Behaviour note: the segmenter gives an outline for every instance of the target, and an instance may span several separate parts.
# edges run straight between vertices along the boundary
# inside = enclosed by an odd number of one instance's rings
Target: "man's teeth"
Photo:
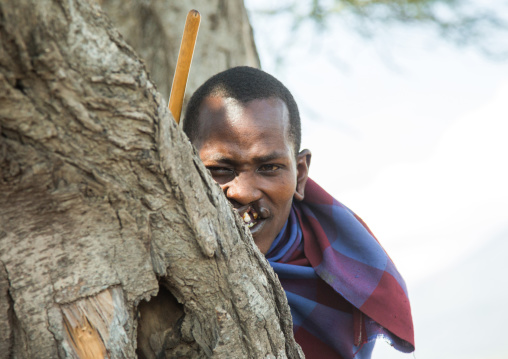
[[[248,212],[245,212],[242,218],[249,228],[253,227],[256,223],[255,220],[254,222]],[[258,218],[258,215],[255,211],[254,213],[253,211],[252,216],[254,219],[254,220]]]
[[[245,212],[243,216],[243,219],[245,223],[249,223],[251,220],[251,218],[247,212]]]

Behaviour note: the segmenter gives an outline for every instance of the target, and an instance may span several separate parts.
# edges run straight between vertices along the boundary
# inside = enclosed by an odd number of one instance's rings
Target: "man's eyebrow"
[[[229,164],[230,165],[234,165],[236,162],[232,159],[225,156],[219,153],[216,153],[209,156],[205,159],[208,161],[211,161],[219,163]]]
[[[254,161],[260,163],[270,162],[274,160],[279,159],[286,157],[285,154],[285,153],[274,152],[263,156],[254,157]]]
[[[263,163],[270,162],[274,160],[284,158],[286,157],[285,153],[279,152],[272,152],[272,153],[265,155],[253,157],[254,162],[259,163]],[[206,160],[230,165],[234,165],[238,162],[233,159],[228,157],[227,157],[219,153],[210,155]]]

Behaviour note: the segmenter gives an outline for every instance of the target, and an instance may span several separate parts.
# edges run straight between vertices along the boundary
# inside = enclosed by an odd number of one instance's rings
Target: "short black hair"
[[[187,135],[191,142],[195,140],[198,133],[199,125],[197,120],[199,116],[199,109],[204,99],[209,96],[215,96],[227,98],[232,98],[244,104],[253,100],[271,98],[275,97],[281,99],[286,105],[288,109],[290,125],[289,130],[289,138],[293,142],[296,156],[299,152],[301,141],[301,122],[298,107],[291,93],[281,82],[271,75],[261,70],[255,68],[243,66],[228,69],[213,76],[196,90],[189,101],[185,114],[183,125],[183,130]]]

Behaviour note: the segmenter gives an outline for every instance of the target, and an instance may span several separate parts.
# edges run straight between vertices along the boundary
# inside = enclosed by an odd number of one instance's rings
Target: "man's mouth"
[[[259,215],[253,208],[249,208],[243,215],[242,218],[245,224],[250,228],[251,228],[257,224],[257,222],[256,220],[258,219]]]

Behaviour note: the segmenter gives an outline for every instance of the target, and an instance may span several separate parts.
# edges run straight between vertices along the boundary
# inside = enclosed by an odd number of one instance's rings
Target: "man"
[[[302,348],[307,358],[370,358],[375,339],[381,335],[396,348],[407,353],[414,350],[413,328],[410,309],[404,282],[389,258],[361,219],[329,195],[308,177],[311,155],[309,150],[300,150],[301,129],[298,108],[290,92],[274,77],[257,69],[246,67],[236,67],[213,76],[194,93],[188,105],[183,125],[184,130],[196,148],[203,162],[251,231],[254,241],[277,273],[286,292],[293,319],[295,338]]]

